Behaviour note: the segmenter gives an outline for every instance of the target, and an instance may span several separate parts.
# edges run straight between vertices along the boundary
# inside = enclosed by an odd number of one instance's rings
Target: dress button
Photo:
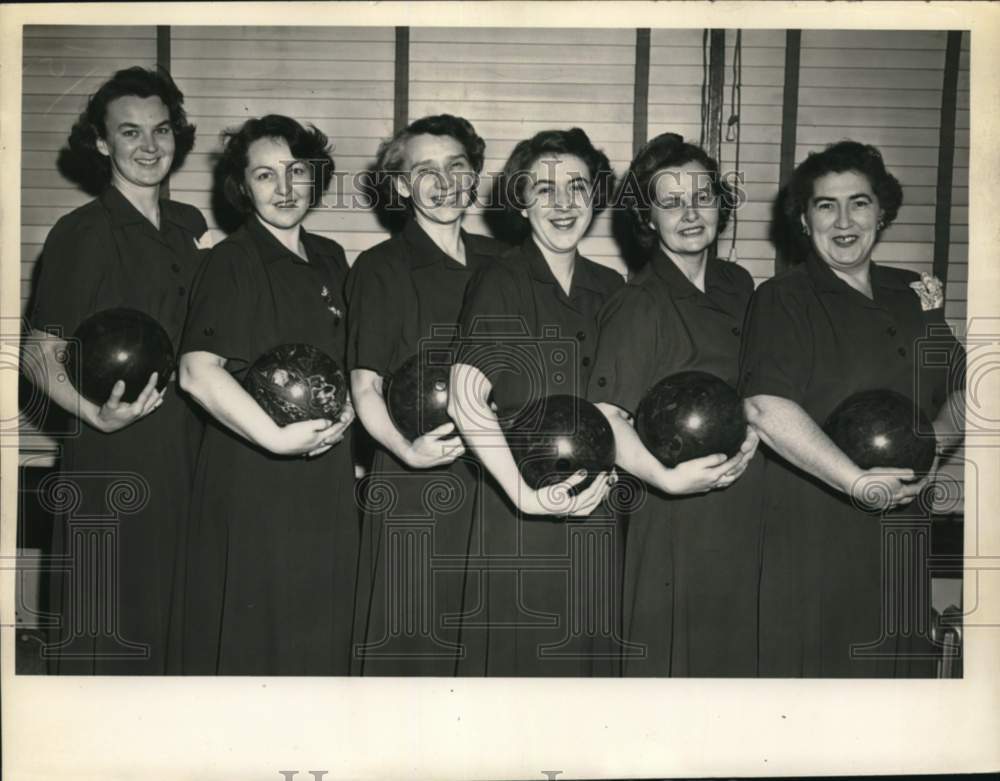
[[[897,332],[896,328],[891,326],[887,329],[886,333],[890,336],[895,336]]]
[[[586,356],[582,359],[582,364],[585,368],[586,367],[590,365],[591,361],[590,357]]]
[[[601,387],[605,387],[607,383],[607,381],[605,377],[600,377],[598,380],[598,386]]]
[[[906,349],[902,347],[901,347],[897,350],[898,354],[902,357],[906,357]]]
[[[208,327],[203,330],[203,334],[208,337],[213,336],[215,332],[213,327]]]
[[[187,291],[185,287],[182,286],[178,288],[178,292],[181,296],[185,295]]]
[[[576,335],[576,338],[580,341],[585,341],[586,337],[586,333],[582,331],[578,331]]]
[[[739,327],[732,327],[731,331],[733,335],[738,336],[740,335],[741,331]]]
[[[181,270],[181,265],[177,263],[173,263],[171,267],[172,269],[175,273],[179,273]]]

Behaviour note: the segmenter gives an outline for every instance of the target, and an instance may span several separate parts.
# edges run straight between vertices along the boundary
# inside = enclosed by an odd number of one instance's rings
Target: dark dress
[[[322,456],[311,458],[277,456],[254,446],[216,422],[207,428],[199,462],[194,498],[185,603],[184,672],[197,674],[344,675],[348,672],[357,554],[358,520],[354,497],[350,434]],[[280,343],[308,343],[343,362],[346,330],[343,288],[348,269],[342,248],[331,240],[301,232],[309,263],[290,252],[253,216],[246,224],[212,251],[195,290],[183,344],[183,352],[206,351],[227,359],[226,368],[241,382],[249,364]]]
[[[670,496],[644,485],[628,521],[623,591],[623,637],[630,645],[623,655],[623,673],[630,676],[753,676],[756,671],[756,588],[759,571],[759,511],[761,458],[755,458],[741,478],[727,489],[689,496]],[[704,292],[700,291],[666,255],[659,251],[601,311],[598,351],[589,390],[591,401],[612,403],[634,416],[642,396],[658,381],[680,371],[696,370],[710,372],[736,387],[742,323],[753,291],[753,279],[742,266],[715,259],[707,261]]]
[[[412,469],[378,445],[371,471],[363,480],[359,493],[364,506],[352,670],[362,675],[455,675],[457,662],[464,653],[459,631],[464,562],[472,526],[476,463],[465,456],[448,465],[425,470]],[[467,283],[473,274],[507,246],[486,237],[461,233],[466,252],[466,266],[451,258],[411,218],[402,233],[360,254],[348,278],[349,327],[348,368],[367,369],[385,376],[422,349],[429,356],[448,354]]]
[[[174,654],[168,648],[177,562],[187,520],[195,460],[202,427],[191,403],[171,380],[160,409],[110,436],[79,422],[79,432],[63,440],[61,451],[61,482],[75,484],[76,490],[62,491],[53,483],[48,503],[62,511],[55,527],[54,554],[68,557],[69,574],[57,574],[52,593],[63,623],[51,647],[54,672],[73,674],[161,674],[173,670]],[[41,258],[35,304],[30,318],[32,327],[69,338],[83,319],[100,310],[118,307],[136,308],[152,316],[167,330],[175,347],[179,345],[188,302],[188,292],[203,254],[194,243],[207,229],[200,211],[183,203],[160,201],[161,225],[159,231],[113,186],[105,194],[60,219],[48,235]]]
[[[882,612],[883,599],[902,598],[901,588],[916,589],[919,584],[888,577],[883,595],[882,560],[892,553],[882,537],[911,534],[914,527],[927,526],[928,511],[919,501],[882,516],[855,508],[847,497],[769,453],[765,471],[763,550],[760,607],[760,674],[767,676],[846,677],[933,676],[933,661],[905,658],[911,638],[887,629],[903,616]],[[919,278],[913,272],[871,264],[872,301],[839,279],[822,260],[814,257],[759,286],[751,305],[741,365],[741,390],[745,396],[772,395],[796,401],[820,426],[838,403],[859,390],[892,389],[915,400],[932,421],[947,396],[949,370],[961,379],[964,353],[944,322],[942,309],[923,312],[919,297],[908,285]]]
[[[568,522],[544,516],[523,516],[485,469],[477,492],[482,531],[470,549],[464,596],[463,637],[470,651],[459,667],[462,674],[498,676],[581,676],[609,674],[618,649],[609,611],[614,592],[613,518],[602,507],[584,522]],[[549,394],[585,395],[596,346],[598,310],[624,282],[618,273],[578,256],[569,296],[565,294],[531,238],[478,272],[469,285],[461,317],[460,362],[477,368],[492,382],[494,403],[503,411],[518,409]]]

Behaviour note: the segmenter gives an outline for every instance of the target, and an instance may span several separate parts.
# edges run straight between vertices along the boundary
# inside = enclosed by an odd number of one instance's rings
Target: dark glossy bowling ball
[[[82,396],[97,405],[103,405],[108,399],[116,380],[124,380],[126,388],[122,399],[128,403],[136,401],[154,371],[158,373],[157,390],[163,390],[175,368],[174,352],[169,335],[155,319],[136,309],[116,308],[101,311],[85,319],[74,332],[74,338],[67,343],[66,365],[68,377]]]
[[[586,488],[598,473],[612,470],[615,460],[615,441],[610,425],[602,413],[590,402],[571,395],[552,395],[539,400],[515,412],[501,413],[498,417],[515,460],[526,482],[534,489],[563,481],[581,469],[588,471],[588,477],[573,489],[574,494]]]
[[[450,380],[450,366],[434,365],[427,360],[425,352],[413,356],[406,361],[389,377],[384,391],[388,410],[393,423],[408,440],[412,441],[449,421],[447,410]]]
[[[934,460],[937,442],[932,434],[918,435],[917,431],[932,432],[931,422],[906,396],[890,390],[870,390],[854,394],[839,405],[825,421],[824,430],[843,452],[861,469],[881,468],[910,468],[919,476],[927,474]]]
[[[640,402],[636,416],[636,429],[643,444],[661,463],[670,468],[689,460],[720,453],[730,457],[737,453],[746,436],[747,423],[741,400],[733,388],[715,375],[700,371],[684,371],[666,377],[653,386]]]
[[[347,379],[344,372],[335,360],[318,349],[308,344],[283,344],[264,354],[249,369],[243,383],[248,392],[279,426],[306,420],[326,419],[336,423],[345,407],[348,397]]]

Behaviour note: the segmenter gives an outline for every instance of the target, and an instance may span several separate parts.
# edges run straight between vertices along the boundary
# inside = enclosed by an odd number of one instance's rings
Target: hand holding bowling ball
[[[306,421],[328,420],[332,423],[339,420],[348,403],[347,379],[342,369],[335,360],[318,349],[308,344],[283,344],[264,354],[249,369],[244,381],[246,390],[279,427]]]
[[[122,382],[125,386],[115,400],[115,406],[135,404],[145,393],[152,374],[156,373],[155,390],[162,391],[166,386],[175,367],[174,351],[168,334],[156,320],[143,312],[127,308],[114,308],[95,313],[81,323],[66,346],[66,368],[69,379],[81,396],[101,408],[108,402],[117,383]]]
[[[526,483],[536,492],[545,512],[564,514],[589,514],[603,498],[608,486],[607,480],[596,481],[598,477],[611,473],[615,460],[615,440],[610,424],[594,405],[578,397],[567,395],[552,395],[544,398],[519,410],[500,415],[499,420],[514,459]],[[570,499],[577,496],[581,499],[574,504]]]

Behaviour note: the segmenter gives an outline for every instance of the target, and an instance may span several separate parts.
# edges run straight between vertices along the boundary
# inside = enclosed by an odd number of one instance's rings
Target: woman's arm
[[[225,368],[226,359],[209,352],[185,352],[180,359],[179,380],[182,387],[217,420],[231,430],[258,446],[278,455],[318,455],[343,439],[344,432],[353,419],[353,409],[349,404],[338,422],[322,419],[297,422],[281,427],[276,424]]]
[[[365,427],[374,439],[398,458],[412,468],[428,468],[451,463],[466,452],[461,440],[455,433],[455,425],[449,422],[410,442],[394,425],[387,409],[383,393],[383,379],[377,372],[367,369],[353,369],[351,373],[352,394],[358,415]]]
[[[537,490],[532,489],[523,478],[515,462],[497,418],[487,401],[493,386],[482,372],[473,366],[459,363],[452,367],[449,413],[465,440],[511,500],[523,513],[532,515],[589,516],[605,497],[609,489],[611,478],[607,473],[600,473],[589,487],[576,496],[570,496],[570,489],[586,479],[586,472],[580,472],[563,482]]]
[[[762,440],[790,463],[868,507],[887,508],[908,503],[919,494],[922,485],[915,481],[914,471],[907,469],[879,468],[864,470],[852,462],[798,404],[783,397],[767,395],[755,395],[744,400],[748,420],[759,432]]]
[[[121,401],[126,389],[124,382],[120,380],[115,383],[109,398],[103,405],[99,406],[82,397],[69,381],[63,360],[67,347],[67,341],[41,331],[32,329],[31,334],[32,341],[37,344],[43,360],[43,365],[39,367],[29,361],[22,362],[22,367],[29,379],[61,408],[78,417],[92,427],[104,433],[114,433],[156,410],[162,403],[166,388],[161,393],[156,390],[158,375],[154,372],[136,400],[131,403]]]
[[[670,494],[685,494],[698,493],[728,486],[743,473],[755,453],[758,440],[756,435],[751,429],[740,451],[727,461],[725,454],[715,454],[681,463],[672,469],[665,466],[647,450],[633,427],[630,416],[622,409],[613,404],[604,402],[596,405],[608,420],[614,433],[616,446],[616,464],[620,467],[661,491]]]

